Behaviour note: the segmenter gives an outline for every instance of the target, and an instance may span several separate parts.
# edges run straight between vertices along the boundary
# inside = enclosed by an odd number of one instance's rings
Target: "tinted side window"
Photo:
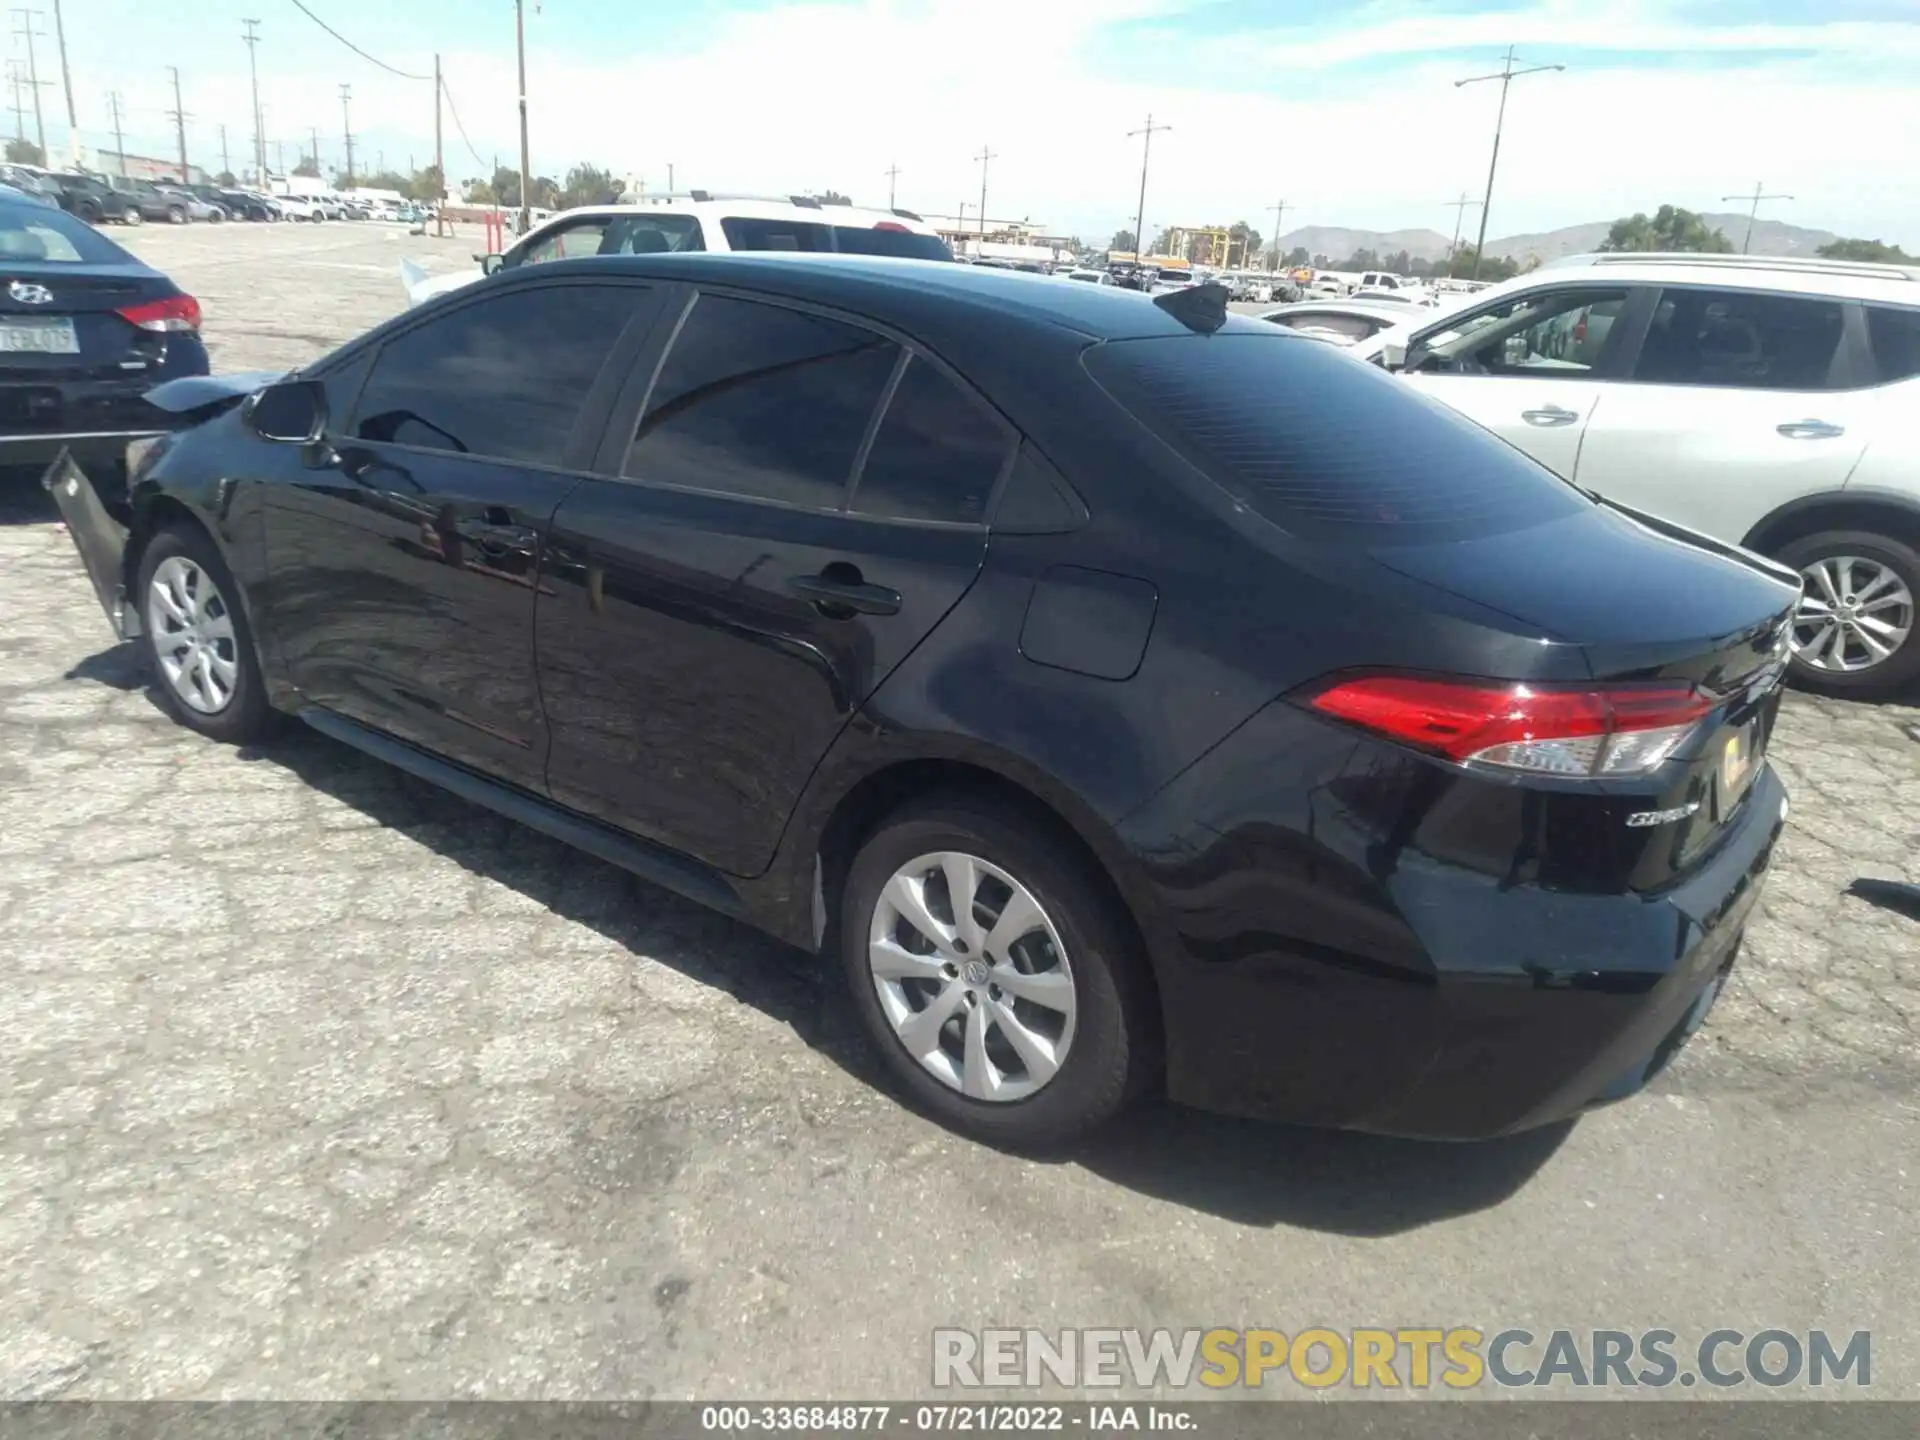
[[[1828,389],[1829,375],[1844,329],[1841,303],[1793,296],[1722,291],[1669,289],[1663,292],[1633,369],[1634,379],[1653,383],[1789,390]]]
[[[824,509],[840,507],[858,450],[899,352],[896,344],[871,332],[804,312],[721,296],[702,295],[671,345],[630,448],[623,474],[653,482]]]
[[[519,290],[477,301],[407,331],[382,347],[360,400],[352,433],[356,438],[503,459],[558,464],[588,391],[621,331],[647,292],[637,287],[585,285]]]
[[[1429,335],[1422,344],[1429,357],[1418,368],[1437,372],[1511,376],[1560,375],[1593,370],[1600,362],[1615,322],[1623,311],[1627,296],[1624,290],[1569,290],[1553,289],[1519,294]]]
[[[839,252],[946,261],[954,259],[947,242],[936,235],[926,235],[901,228],[836,226],[832,231],[835,247]]]
[[[828,226],[822,223],[735,217],[727,217],[721,220],[722,231],[732,249],[742,251],[831,251],[833,247]]]
[[[869,514],[897,518],[978,523],[983,517],[993,488],[1012,444],[1008,433],[973,400],[930,363],[915,356],[902,377],[879,428],[855,492],[853,508]]]
[[[1920,375],[1920,309],[1900,309],[1888,307],[1868,307],[1866,314],[1876,382],[1888,383]]]

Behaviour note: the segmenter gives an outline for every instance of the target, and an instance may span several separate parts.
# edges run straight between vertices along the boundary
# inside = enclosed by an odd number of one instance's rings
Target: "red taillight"
[[[116,313],[136,327],[151,331],[196,331],[200,328],[202,316],[197,300],[187,295],[178,295],[119,309]]]
[[[1463,764],[1569,777],[1611,777],[1646,773],[1662,763],[1692,734],[1699,721],[1713,710],[1714,702],[1688,685],[1603,688],[1509,685],[1400,676],[1372,676],[1338,682],[1311,696],[1307,703],[1318,712]]]

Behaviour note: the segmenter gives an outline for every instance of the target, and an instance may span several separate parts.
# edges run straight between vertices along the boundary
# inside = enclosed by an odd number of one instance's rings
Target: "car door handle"
[[[873,615],[895,615],[901,610],[902,598],[899,592],[887,587],[864,583],[857,570],[846,567],[851,573],[845,576],[827,573],[792,577],[788,583],[790,588],[814,603],[828,618],[849,618],[854,613]]]
[[[536,546],[539,532],[532,527],[510,523],[499,523],[476,519],[466,519],[458,522],[454,528],[461,538],[494,553],[514,552],[532,554]]]
[[[1776,427],[1777,434],[1792,439],[1814,439],[1837,438],[1845,434],[1844,427],[1816,419],[1808,419],[1803,421],[1782,423]]]
[[[1528,424],[1542,428],[1560,427],[1576,423],[1580,418],[1580,412],[1557,406],[1546,406],[1523,411],[1521,417]]]

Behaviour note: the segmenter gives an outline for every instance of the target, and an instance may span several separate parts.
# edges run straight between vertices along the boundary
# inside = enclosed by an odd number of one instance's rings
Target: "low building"
[[[96,148],[91,158],[92,169],[111,177],[123,177],[165,183],[182,184],[181,166],[177,158],[165,159]],[[212,184],[212,176],[203,168],[190,163],[186,168],[185,184]]]

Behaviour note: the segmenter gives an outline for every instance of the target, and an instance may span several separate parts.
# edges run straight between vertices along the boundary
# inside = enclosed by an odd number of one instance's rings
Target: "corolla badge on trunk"
[[[8,285],[8,295],[15,301],[22,304],[41,305],[52,303],[54,297],[52,291],[46,286],[31,281],[15,280]]]
[[[1701,808],[1698,801],[1668,809],[1633,813],[1628,816],[1625,823],[1629,828],[1643,828],[1671,823],[1691,816]]]

